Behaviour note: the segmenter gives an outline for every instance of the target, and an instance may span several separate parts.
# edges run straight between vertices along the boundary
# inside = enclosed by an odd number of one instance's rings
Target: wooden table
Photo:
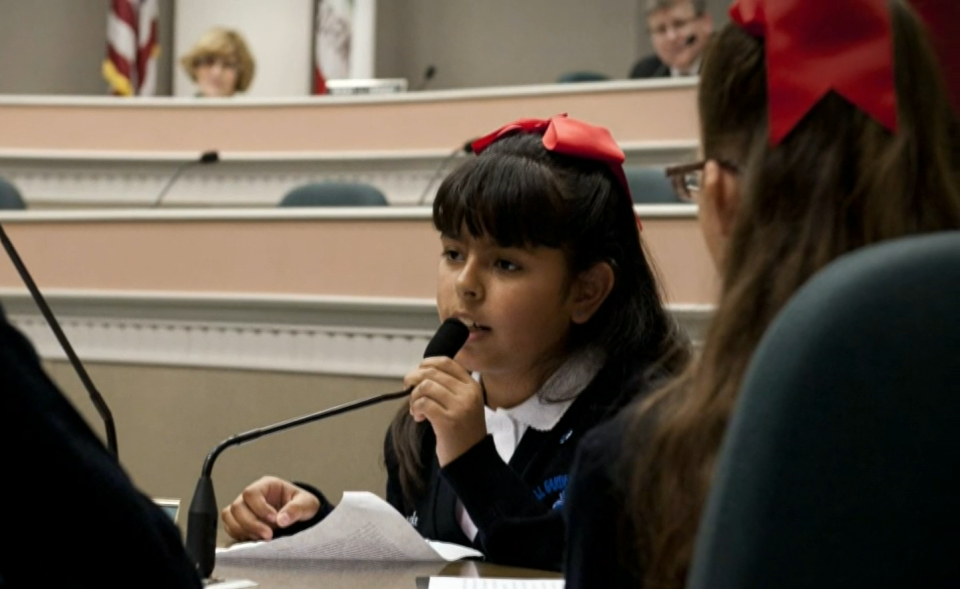
[[[367,588],[388,589],[416,589],[418,577],[443,576],[516,578],[561,578],[559,573],[509,567],[480,562],[464,561],[449,563],[402,563],[314,562],[292,565],[288,561],[280,563],[262,563],[243,565],[232,563],[228,566],[218,566],[212,576],[227,579],[248,579],[259,583],[261,589],[297,589],[311,587],[330,589],[363,589]]]

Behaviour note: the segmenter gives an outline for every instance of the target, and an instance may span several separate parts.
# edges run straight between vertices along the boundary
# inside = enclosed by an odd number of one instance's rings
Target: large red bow
[[[622,165],[625,160],[625,155],[607,129],[597,126],[561,114],[547,119],[522,119],[508,124],[472,142],[472,151],[477,155],[499,138],[517,131],[527,133],[544,131],[543,144],[547,150],[575,157],[603,162],[608,165],[621,184],[629,197],[630,191]]]
[[[736,0],[730,9],[730,18],[752,35],[764,38],[767,64],[770,138],[773,145],[780,143],[806,114],[832,89],[893,132],[897,129],[896,99],[893,68],[893,47],[890,15],[886,0]]]

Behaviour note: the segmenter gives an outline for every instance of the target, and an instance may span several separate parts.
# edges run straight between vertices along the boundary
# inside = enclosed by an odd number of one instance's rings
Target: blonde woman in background
[[[181,58],[181,65],[197,86],[197,96],[208,97],[231,97],[237,92],[244,92],[250,87],[255,71],[255,61],[243,38],[238,32],[223,28],[213,28],[206,32],[190,51]]]

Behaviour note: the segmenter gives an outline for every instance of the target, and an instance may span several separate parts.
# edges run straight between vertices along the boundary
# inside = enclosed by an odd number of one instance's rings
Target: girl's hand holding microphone
[[[479,383],[475,381],[468,371],[448,357],[432,357],[426,359],[403,380],[405,388],[413,387],[410,399],[410,413],[417,422],[428,420],[432,426],[437,439],[436,452],[440,466],[444,467],[481,441],[487,434],[485,421],[483,392]]]

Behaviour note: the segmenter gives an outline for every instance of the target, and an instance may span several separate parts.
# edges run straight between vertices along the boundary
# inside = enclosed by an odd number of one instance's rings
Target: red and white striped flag
[[[323,94],[327,92],[326,81],[330,79],[350,78],[350,64],[353,22],[353,0],[317,0],[315,15],[314,80],[314,94]]]
[[[111,0],[111,8],[107,18],[107,56],[103,64],[102,72],[109,85],[112,94],[126,96],[156,94],[157,64],[160,51],[158,24],[159,15],[158,0]]]

